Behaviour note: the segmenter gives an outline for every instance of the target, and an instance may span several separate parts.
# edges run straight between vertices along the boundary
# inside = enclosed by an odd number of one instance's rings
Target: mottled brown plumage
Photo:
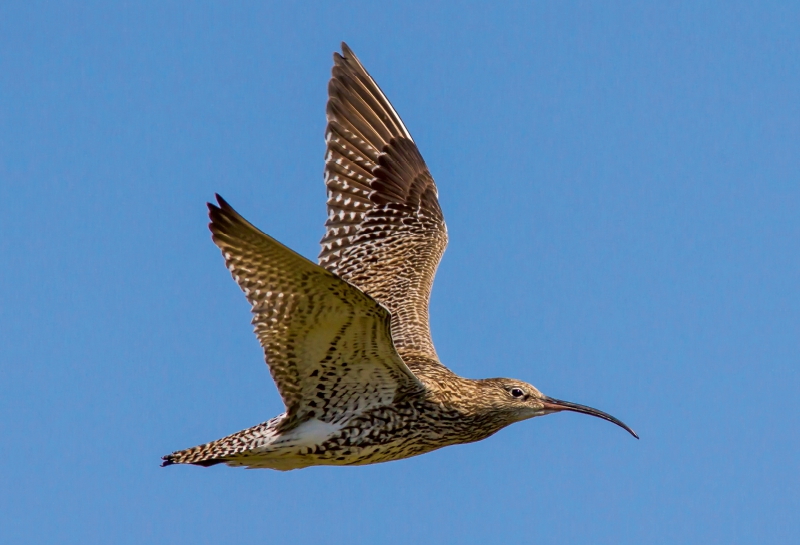
[[[480,440],[517,421],[563,410],[582,412],[609,420],[636,434],[617,419],[594,409],[549,398],[527,383],[511,379],[470,380],[458,376],[440,363],[430,337],[428,303],[435,272],[447,243],[447,232],[433,179],[412,138],[396,111],[350,49],[343,43],[341,55],[335,53],[327,110],[325,183],[328,191],[328,218],[318,266],[253,227],[217,195],[218,205],[209,204],[211,238],[223,253],[226,265],[252,305],[253,323],[271,373],[286,406],[285,414],[222,439],[164,456],[164,465],[179,463],[205,466],[219,464],[288,470],[315,465],[359,465],[406,458],[449,445]]]

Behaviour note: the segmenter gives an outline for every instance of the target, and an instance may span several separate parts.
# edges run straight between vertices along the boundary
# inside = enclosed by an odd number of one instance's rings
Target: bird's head
[[[624,423],[611,415],[590,407],[556,399],[546,396],[530,384],[514,379],[496,378],[481,380],[483,392],[489,399],[493,410],[500,414],[510,423],[516,422],[561,411],[571,411],[591,415],[611,422],[621,427],[638,439],[638,435]]]

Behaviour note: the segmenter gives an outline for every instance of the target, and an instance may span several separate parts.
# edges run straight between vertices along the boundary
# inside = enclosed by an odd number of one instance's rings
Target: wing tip
[[[209,209],[215,208],[213,209],[233,210],[229,203],[220,195],[218,193],[214,193],[217,204],[211,203],[207,203]]]
[[[195,461],[181,461],[175,453],[162,456],[162,461],[160,467],[167,467],[172,465],[185,464],[203,467],[209,467],[223,463],[226,463],[226,460],[222,458],[217,458],[203,459]]]
[[[334,70],[338,67],[353,69],[353,63],[362,71],[366,72],[366,70],[360,62],[350,47],[343,41],[341,43],[341,53],[337,51],[333,52],[334,66]]]
[[[335,63],[334,67],[343,65],[351,70],[353,70],[357,73],[362,73],[377,85],[364,66],[354,52],[345,41],[341,41],[341,53],[337,52],[334,52],[334,59]]]
[[[342,52],[342,56],[346,58],[349,57],[355,57],[355,56],[352,50],[345,41],[342,41],[340,45]]]
[[[212,240],[217,244],[219,235],[230,235],[234,232],[238,231],[244,227],[253,227],[222,197],[215,192],[216,204],[207,202],[209,222],[208,227],[212,234]]]

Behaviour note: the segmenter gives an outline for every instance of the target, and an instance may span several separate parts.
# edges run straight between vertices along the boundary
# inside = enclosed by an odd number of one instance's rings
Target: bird
[[[638,439],[636,433],[619,419],[593,408],[549,397],[527,382],[506,378],[472,379],[461,377],[442,364],[432,342],[429,324],[429,299],[436,271],[449,238],[435,182],[409,131],[382,90],[345,42],[336,54],[328,87],[325,170],[328,216],[317,264],[307,259],[254,227],[217,194],[215,204],[208,204],[212,240],[222,252],[226,266],[252,306],[252,322],[271,375],[285,406],[284,414],[224,438],[163,456],[161,465],[186,464],[209,466],[219,464],[286,471],[319,465],[348,466],[372,464],[408,458],[447,446],[480,441],[514,423],[564,410],[600,417],[621,427]]]

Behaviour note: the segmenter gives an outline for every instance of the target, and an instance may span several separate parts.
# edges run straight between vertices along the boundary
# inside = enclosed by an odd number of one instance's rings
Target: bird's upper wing
[[[292,420],[314,417],[331,423],[342,413],[391,403],[398,394],[417,391],[421,384],[400,358],[392,344],[389,312],[358,289],[279,243],[250,224],[218,195],[219,207],[209,203],[210,228],[214,242],[221,249],[228,269],[252,305],[255,332],[264,350],[267,363]]]
[[[447,232],[434,181],[410,134],[389,101],[347,45],[342,43],[342,56],[335,52],[327,106],[326,155],[325,181],[328,190],[326,233],[321,242],[320,264],[361,289],[389,309],[392,315],[392,336],[398,352],[408,361],[421,359],[435,365],[438,361],[430,334],[428,308],[429,298],[436,269],[447,244]]]

